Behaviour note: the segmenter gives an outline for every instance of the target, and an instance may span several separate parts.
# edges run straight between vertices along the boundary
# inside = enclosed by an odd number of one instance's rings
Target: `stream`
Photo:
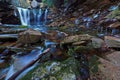
[[[26,26],[28,26],[28,28],[31,28],[38,31],[43,32],[45,33],[47,29],[45,25],[46,21],[47,23],[47,18],[46,18],[48,11],[47,9],[43,10],[39,9],[26,9],[18,7],[17,6],[18,12],[17,14],[15,11],[15,16],[19,16],[20,17],[21,25]],[[21,56],[18,54],[22,52],[17,53],[16,55],[12,55],[12,60],[11,58],[10,65],[12,65],[8,68],[6,68],[0,71],[0,75],[4,75],[4,72],[5,74],[8,70],[8,72],[6,76],[5,80],[10,80],[12,79],[8,79],[13,75],[15,75],[13,74],[20,70],[27,65],[32,61],[35,59],[42,53],[43,49],[39,46],[38,46],[29,53],[26,53],[26,54],[22,56],[21,54]],[[24,75],[29,71],[35,67],[38,63],[36,62],[35,64],[24,71],[18,76],[17,76],[15,80],[19,80],[19,78],[20,78]],[[8,37],[10,36],[17,37],[17,34],[11,34],[13,35],[9,34],[11,35],[7,34],[0,34],[2,38],[2,36],[6,37],[4,36]],[[5,24],[2,26],[7,26],[8,28],[12,27],[12,30],[14,26],[15,26],[15,30],[17,29],[18,31],[17,25],[10,25]],[[46,47],[51,44],[51,42],[49,43],[50,42],[45,42]],[[5,51],[2,53],[6,53]]]
[[[51,58],[47,59],[50,60],[52,57],[54,61],[54,59],[59,58],[61,59],[61,53],[65,53],[65,51],[71,49],[71,53],[73,48],[69,46],[69,47],[66,48],[66,46],[61,48],[61,44],[59,44],[60,40],[61,40],[67,36],[69,36],[63,32],[57,30],[57,28],[55,29],[47,28],[49,27],[45,25],[48,21],[47,16],[49,12],[50,11],[46,8],[47,9],[29,9],[20,7],[16,7],[17,11],[14,12],[14,15],[18,17],[20,19],[21,25],[16,25],[2,24],[3,28],[5,25],[6,29],[6,30],[8,29],[14,30],[13,34],[8,34],[7,31],[3,33],[5,34],[0,34],[0,38],[2,38],[4,36],[6,39],[11,38],[11,42],[13,41],[13,45],[10,45],[10,48],[7,46],[7,50],[6,47],[4,48],[0,51],[2,54],[0,54],[0,63],[7,63],[6,67],[4,68],[0,68],[0,80],[19,80],[37,66],[45,63],[40,63],[39,56],[41,59],[41,55],[43,55],[44,51],[45,50],[49,48],[51,50],[49,50],[47,55]],[[74,21],[74,24],[78,26],[80,24],[82,24],[84,27],[85,32],[91,32],[96,36],[100,38],[102,38],[105,36],[113,36],[117,38],[119,38],[120,37],[115,34],[119,34],[120,30],[108,27],[104,27],[103,25],[96,25],[94,24],[94,20],[98,19],[102,14],[100,12],[96,12],[98,13],[92,15],[92,17],[90,16],[83,16],[79,18]],[[35,43],[25,44],[26,43],[20,44],[19,40],[17,42],[18,45],[16,45],[16,43],[14,43],[13,39],[16,41],[18,37],[19,34],[15,34],[15,32],[20,30],[23,31],[30,30],[28,29],[32,29],[32,31],[36,31],[41,32],[41,34],[45,36],[43,37],[39,37],[44,39],[40,40],[33,45],[32,46],[30,45]],[[78,78],[78,80],[87,80],[90,76],[88,59],[86,56],[86,54],[82,54],[80,51],[79,55],[71,55],[77,60],[80,66],[80,68],[78,70],[80,75],[79,75],[75,76],[71,74],[66,76],[68,77],[72,75],[73,79],[70,80],[74,80],[74,76],[75,77],[79,77],[80,76],[81,79]],[[47,75],[48,75],[47,72],[48,69],[48,73],[52,73],[51,71],[52,67],[57,66],[57,68],[53,70],[53,74],[55,70],[56,71],[60,69],[60,67],[59,67],[61,63],[57,62],[52,63],[48,66],[44,68],[47,69],[45,73],[44,69],[43,72]],[[72,31],[75,32],[79,31],[80,30],[76,27],[74,28],[68,28],[70,29],[72,35]],[[115,10],[118,6],[112,6],[107,10],[111,11]],[[17,50],[19,51],[15,53],[11,51],[9,52],[10,49],[12,49],[12,48],[16,48]],[[20,46],[19,45],[19,44],[22,45],[24,44],[25,46],[21,48],[22,47],[18,48],[16,46]],[[25,27],[23,30],[18,27],[20,26]],[[30,40],[31,39],[27,39],[30,37],[29,34],[26,40]],[[24,53],[24,49],[28,49],[28,51],[25,51]],[[40,77],[45,77],[45,75],[41,75]],[[63,66],[66,68],[66,65],[65,65],[61,65]],[[67,65],[68,66],[74,66],[70,64],[71,65]],[[35,80],[40,80],[36,78],[35,78]],[[81,23],[80,22],[80,20],[78,19],[81,19]],[[2,41],[0,44],[3,44]],[[83,46],[84,48],[84,44],[85,44],[84,42]],[[67,80],[66,78],[63,80]],[[52,79],[54,80],[53,76]],[[26,34],[27,34],[28,33],[23,33]],[[44,35],[45,33],[47,35]],[[59,55],[60,57],[57,56]],[[38,71],[40,72],[39,69]],[[94,32],[95,30],[95,34]],[[26,36],[28,35],[24,35]],[[66,44],[68,44],[67,42]],[[58,55],[57,53],[58,51]],[[106,21],[107,23],[107,20]],[[89,31],[90,30],[92,31]],[[27,66],[29,67],[26,67]],[[72,74],[72,71],[71,72]],[[18,72],[20,73],[17,73]]]

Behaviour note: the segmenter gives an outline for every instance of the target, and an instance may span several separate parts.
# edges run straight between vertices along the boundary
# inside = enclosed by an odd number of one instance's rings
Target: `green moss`
[[[48,7],[52,7],[54,4],[54,0],[42,0],[42,1],[45,5],[46,3]]]
[[[94,55],[89,59],[89,65],[90,73],[92,74],[96,74],[97,73],[99,69],[98,66],[100,63],[98,60],[99,60],[98,56]]]
[[[49,79],[56,80],[63,80],[64,79],[73,80],[73,77],[75,79],[79,72],[78,71],[78,63],[75,59],[71,57],[72,58],[69,58],[61,62],[59,61],[48,61],[40,65],[39,68],[34,71],[33,72],[34,75],[31,77],[36,78],[38,78],[42,80],[51,80]]]
[[[120,19],[120,10],[118,9],[117,9],[113,11],[104,18],[107,18],[114,19],[112,18],[116,19]]]
[[[39,66],[36,66],[35,68],[31,70],[24,76],[19,80],[31,80],[32,74],[35,70],[39,68]]]
[[[75,46],[74,49],[75,52],[80,52],[89,51],[94,49],[95,44],[90,43],[85,46]]]
[[[21,26],[18,27],[20,28],[28,28],[28,26],[21,25]]]

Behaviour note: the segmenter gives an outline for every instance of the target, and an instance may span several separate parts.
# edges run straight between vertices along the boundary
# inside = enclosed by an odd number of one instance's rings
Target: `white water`
[[[29,26],[30,25],[41,25],[41,23],[46,23],[47,21],[47,15],[48,11],[46,8],[45,10],[39,9],[27,9],[18,7],[17,9],[18,9],[20,19],[21,23],[21,25]],[[43,18],[43,19],[42,20],[42,18]]]
[[[44,15],[44,21],[46,24],[47,20],[47,17],[48,9],[46,9]]]
[[[30,24],[30,11],[27,9],[21,8],[19,7],[17,8],[19,13],[21,24],[26,26]]]

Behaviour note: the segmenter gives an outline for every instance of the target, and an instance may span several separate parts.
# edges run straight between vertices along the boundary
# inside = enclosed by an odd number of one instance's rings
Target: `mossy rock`
[[[66,60],[61,62],[57,61],[48,61],[44,63],[43,63],[35,70],[31,73],[32,75],[31,79],[34,80],[36,79],[41,80],[76,80],[76,78],[79,74],[78,69],[78,63],[79,65],[78,61],[71,57],[71,58],[66,59]],[[25,76],[25,77],[30,75],[31,74]],[[23,80],[24,80],[24,78],[20,79]],[[27,79],[30,80],[30,79],[31,78]]]
[[[83,34],[81,35],[75,35],[66,37],[63,41],[61,41],[62,44],[66,44],[78,42],[85,41],[90,41],[92,37],[92,36],[87,34]]]
[[[120,10],[118,9],[117,9],[113,11],[108,14],[105,18],[114,19],[120,19]]]

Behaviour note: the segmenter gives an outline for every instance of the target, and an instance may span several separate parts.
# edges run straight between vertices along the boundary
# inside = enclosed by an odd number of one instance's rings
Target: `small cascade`
[[[42,9],[39,9],[38,15],[37,18],[37,25],[41,24],[39,22],[42,15]]]
[[[29,25],[30,21],[30,13],[29,9],[26,9],[18,7],[19,8],[17,8],[19,13],[21,24],[27,26],[25,25]]]
[[[44,20],[45,24],[47,21],[47,16],[48,10],[46,9],[44,14],[44,18],[45,22]]]
[[[41,25],[42,23],[46,23],[47,21],[47,15],[48,11],[46,8],[45,10],[39,9],[26,9],[18,7],[17,9],[18,9],[20,20],[22,25],[28,26],[29,25]]]

